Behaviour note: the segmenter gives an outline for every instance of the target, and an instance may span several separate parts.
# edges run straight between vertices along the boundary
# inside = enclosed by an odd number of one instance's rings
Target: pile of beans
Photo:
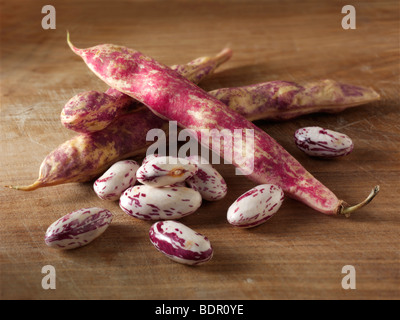
[[[150,227],[149,238],[155,248],[174,261],[185,264],[196,265],[209,261],[213,255],[213,248],[207,237],[176,221],[174,221],[198,211],[203,201],[217,201],[224,198],[227,193],[227,186],[225,181],[218,171],[203,158],[196,156],[181,158],[167,156],[149,155],[143,161],[141,166],[134,160],[119,161],[112,166],[100,177],[93,183],[94,190],[100,199],[108,201],[114,201],[119,200],[119,206],[126,214],[137,219],[157,221]],[[77,248],[88,244],[102,234],[112,222],[112,213],[106,209],[98,208],[85,208],[73,212],[61,218],[52,224],[48,229],[45,236],[45,243],[51,247],[65,250]],[[278,187],[271,185],[260,185],[239,197],[228,210],[227,219],[232,225],[240,227],[253,227],[266,221],[278,210],[283,200],[283,191]]]
[[[176,221],[181,218],[194,213],[201,207],[203,201],[218,201],[227,195],[227,185],[220,173],[205,159],[198,156],[182,158],[152,154],[145,157],[140,166],[135,160],[126,160],[117,162],[95,181],[93,187],[95,192],[100,199],[108,201],[119,201],[120,208],[128,215],[138,219],[156,221],[151,227],[149,233],[150,240],[156,249],[174,261],[185,264],[196,265],[209,261],[213,255],[213,248],[207,237]],[[102,234],[112,222],[113,214],[105,209],[95,207],[81,209],[70,213],[53,223],[46,232],[45,241],[48,246],[65,250],[78,248],[88,244]],[[241,195],[227,210],[227,221],[234,226],[244,228],[255,227],[267,221],[278,211],[284,199],[284,191],[274,184],[261,184]],[[325,157],[333,157],[349,154],[353,148],[351,139],[337,132],[317,127],[308,127],[297,130],[295,136],[295,144],[310,156]]]

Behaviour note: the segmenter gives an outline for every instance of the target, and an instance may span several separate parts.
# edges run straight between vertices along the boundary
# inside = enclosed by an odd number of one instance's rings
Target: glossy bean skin
[[[108,210],[96,207],[86,208],[77,210],[66,215],[54,222],[47,230],[45,236],[45,243],[50,247],[65,250],[73,249],[87,245],[102,234],[108,227],[111,224],[113,217],[112,213]]]
[[[142,165],[145,165],[146,164],[151,160],[155,158],[161,156],[158,154],[148,154],[150,155],[146,155],[142,162]]]
[[[227,185],[224,179],[221,175],[206,159],[196,156],[191,156],[187,158],[198,166],[198,170],[196,174],[186,180],[186,182],[189,186],[195,190],[199,191],[203,199],[209,201],[217,201],[223,199],[226,195],[228,190]]]
[[[346,135],[342,133],[316,126],[311,127],[305,127],[297,130],[294,135],[296,146],[305,153],[310,156],[325,158],[333,158],[347,155],[352,152],[354,145],[352,139]]]
[[[213,249],[210,242],[206,236],[196,232],[190,228],[179,222],[168,220],[170,221],[161,221],[152,225],[149,232],[150,241],[154,245],[156,249],[172,260],[179,263],[190,265],[197,265],[202,264],[210,260],[213,255]]]
[[[249,228],[257,226],[269,220],[280,208],[284,199],[284,193],[280,187],[270,184],[263,184],[265,185],[260,185],[253,188],[242,195],[228,208],[227,219],[229,223],[235,226],[245,228]]]
[[[123,192],[124,191],[135,184],[136,180],[136,173],[139,167],[139,165],[136,161],[132,160],[122,160],[124,161],[119,161],[114,164],[99,178],[94,182],[94,190],[98,197],[104,200],[113,201],[118,200]]]
[[[122,195],[120,199],[120,207],[124,212],[133,217],[143,220],[173,220],[182,218],[193,213],[201,206],[202,200],[200,193],[192,189],[185,187],[165,187],[157,188],[146,185],[137,185],[126,190]]]

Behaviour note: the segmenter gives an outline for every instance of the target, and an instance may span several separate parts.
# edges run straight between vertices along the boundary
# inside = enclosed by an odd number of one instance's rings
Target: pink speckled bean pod
[[[312,127],[307,127],[296,130],[294,135],[296,146],[305,153],[310,156],[325,158],[333,158],[347,155],[352,152],[354,145],[350,137],[344,134],[332,130],[326,129],[316,126]]]
[[[58,249],[66,250],[73,249],[87,245],[102,234],[108,227],[111,223],[113,217],[111,212],[105,209],[94,207],[92,208],[86,208],[77,210],[68,214],[54,222],[47,230],[45,236],[45,243],[49,246]]]
[[[182,218],[193,213],[201,206],[202,200],[200,193],[192,189],[185,187],[163,187],[157,188],[146,185],[137,185],[126,190],[122,195],[120,199],[120,206],[122,210],[130,216],[144,220],[173,220]]]
[[[118,200],[123,192],[127,189],[135,184],[136,180],[136,173],[139,167],[139,165],[136,161],[132,160],[125,160],[123,161],[119,161],[114,164],[99,178],[94,182],[94,190],[98,197],[104,200],[113,201]]]
[[[209,163],[205,159],[198,156],[191,156],[187,158],[192,162],[196,163],[198,167],[198,170],[196,174],[186,180],[186,183],[192,188],[197,191],[201,194],[203,199],[209,201],[215,201],[220,200],[226,196],[227,192],[227,185],[224,179],[218,171]]]
[[[237,227],[248,228],[257,226],[269,220],[279,209],[284,199],[284,195],[283,191],[280,187],[270,184],[263,184],[265,185],[260,185],[253,188],[242,195],[229,207],[227,214],[227,219],[229,223]]]
[[[353,211],[359,208],[359,205],[350,207],[343,200],[339,200],[334,193],[311,175],[305,168],[271,137],[265,132],[212,96],[171,69],[138,51],[124,47],[110,44],[99,45],[86,49],[78,49],[68,40],[71,49],[84,60],[87,66],[101,79],[110,86],[142,102],[156,114],[165,119],[172,121],[177,121],[180,127],[188,128],[195,132],[199,141],[201,137],[212,138],[202,135],[205,129],[216,129],[220,132],[225,129],[231,129],[254,130],[254,158],[247,156],[244,162],[238,164],[233,156],[233,164],[244,172],[249,173],[248,167],[254,169],[247,177],[261,184],[270,183],[275,184],[282,188],[286,194],[325,214],[332,215],[343,214],[347,216]],[[212,146],[213,151],[222,156],[228,152],[234,156],[235,150],[224,150],[218,146]],[[380,188],[375,188],[369,197],[361,203],[366,204],[375,196]],[[247,145],[243,134],[241,146]]]
[[[129,96],[110,87],[106,92],[89,91],[78,94],[69,100],[64,107],[61,113],[61,123],[68,129],[81,133],[89,133],[101,130],[105,128],[116,118],[124,114],[137,111],[138,108],[145,108],[142,104]],[[184,65],[175,65],[170,67],[194,83],[198,83],[215,70],[220,65],[226,61],[231,57],[232,53],[231,49],[224,49],[218,55],[211,57],[204,57],[198,58]]]
[[[198,170],[198,165],[186,159],[167,156],[160,156],[149,160],[137,170],[136,177],[140,183],[156,187],[171,185],[184,181],[196,174]]]
[[[155,247],[159,251],[175,262],[190,265],[199,265],[211,260],[213,253],[213,249],[210,242],[207,237],[195,231],[181,223],[176,221],[161,221],[152,225],[149,232],[150,241]]]
[[[134,113],[130,113],[120,116],[108,126],[102,130],[85,134],[80,134],[56,147],[51,153],[46,156],[40,167],[38,179],[30,185],[24,186],[5,186],[14,189],[25,191],[32,191],[39,188],[74,182],[87,182],[99,177],[103,173],[115,162],[121,160],[145,154],[147,147],[152,143],[146,141],[146,132],[155,128],[166,130],[168,123],[162,120],[146,108],[137,107]],[[182,75],[196,81],[202,80],[218,66],[230,57],[231,51],[227,49],[214,57],[198,58],[186,68],[181,65],[176,72],[182,72]],[[105,93],[117,99],[125,99],[126,95],[110,87]],[[130,96],[130,101],[134,101]]]

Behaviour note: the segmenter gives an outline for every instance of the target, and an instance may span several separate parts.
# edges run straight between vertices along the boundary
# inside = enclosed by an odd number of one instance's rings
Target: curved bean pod
[[[97,178],[102,174],[113,164],[117,161],[145,154],[147,149],[151,142],[146,141],[146,136],[142,133],[155,128],[163,128],[166,122],[146,110],[142,110],[137,113],[125,115],[119,118],[105,129],[91,134],[85,134],[79,135],[67,141],[60,145],[45,157],[40,167],[39,173],[39,177],[33,184],[26,186],[10,186],[10,188],[25,191],[31,191],[39,188],[73,182],[87,182]],[[138,126],[138,119],[144,120]]]
[[[251,121],[264,119],[271,120],[287,120],[307,114],[320,112],[333,113],[341,112],[346,109],[379,100],[381,96],[371,88],[369,88],[342,83],[328,79],[319,81],[309,82],[302,85],[293,82],[281,81],[273,81],[240,87],[232,88],[223,88],[211,91],[210,94],[238,113],[242,115]]]

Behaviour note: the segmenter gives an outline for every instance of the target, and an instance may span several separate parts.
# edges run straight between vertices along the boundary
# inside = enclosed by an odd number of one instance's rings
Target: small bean
[[[137,180],[142,183],[148,185],[155,187],[160,187],[174,184],[180,182],[184,181],[195,174],[198,169],[197,165],[185,159],[166,156],[161,156],[152,158],[139,168],[136,174]]]
[[[187,158],[198,166],[198,170],[196,174],[186,180],[187,184],[195,190],[199,191],[203,199],[209,201],[216,201],[221,199],[225,197],[227,193],[227,185],[224,179],[220,174],[206,159],[196,156],[191,156]]]
[[[126,160],[124,161],[120,161],[111,166],[101,177],[94,182],[94,190],[98,197],[104,200],[114,201],[119,199],[122,193],[128,188],[134,185],[136,181],[136,173],[139,167],[138,162],[131,160]]]
[[[233,225],[239,227],[248,228],[257,226],[265,222],[269,219],[279,210],[284,198],[284,193],[280,187],[270,184],[264,184],[253,188],[239,197],[228,209],[227,218],[228,222]]]
[[[146,185],[137,185],[126,190],[122,195],[120,199],[120,206],[123,211],[129,215],[144,220],[154,220],[179,219],[193,213],[201,206],[202,200],[200,193],[192,189],[185,187],[163,187],[157,188]]]
[[[306,127],[299,129],[295,132],[295,142],[298,148],[310,156],[326,158],[330,158],[342,156],[349,154],[353,149],[354,146],[352,140],[347,135],[334,131],[315,126],[313,127]]]
[[[112,221],[113,216],[111,212],[105,209],[94,207],[90,208],[84,208],[70,213],[59,219],[49,226],[45,235],[45,242],[48,246],[59,249],[67,250],[85,246],[101,235],[108,227]]]
[[[210,242],[206,236],[196,232],[190,228],[179,222],[173,221],[161,221],[152,225],[149,232],[150,241],[155,247],[158,250],[172,260],[183,264],[196,265],[204,263],[210,260],[213,255],[213,249]]]

